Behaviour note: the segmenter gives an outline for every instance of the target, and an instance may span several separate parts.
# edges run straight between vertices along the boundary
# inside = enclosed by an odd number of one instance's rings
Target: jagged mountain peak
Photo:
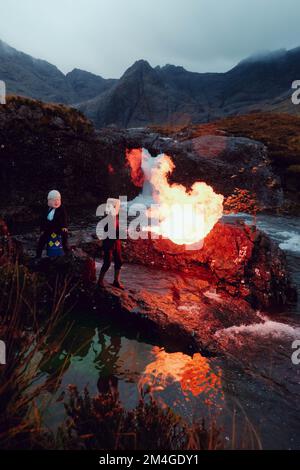
[[[148,61],[144,59],[138,59],[140,60],[136,60],[131,67],[132,68],[139,68],[152,69],[152,68]]]
[[[148,61],[143,59],[142,59],[135,61],[125,72],[121,78],[121,80],[130,76],[153,73],[156,69],[152,68]]]
[[[99,79],[105,80],[102,76],[98,75],[82,69],[78,68],[74,68],[74,69],[67,73],[65,77],[78,76],[95,77]]]

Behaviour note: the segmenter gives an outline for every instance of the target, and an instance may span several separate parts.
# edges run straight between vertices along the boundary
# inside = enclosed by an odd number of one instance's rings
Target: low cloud
[[[201,72],[214,71],[226,71],[248,55],[263,50],[272,50],[280,48],[291,48],[300,45],[299,34],[300,1],[296,0],[229,0],[222,2],[215,0],[111,0],[53,0],[49,3],[45,0],[0,0],[1,22],[1,38],[14,47],[36,57],[43,58],[56,65],[63,71],[67,72],[76,67],[88,70],[108,78],[119,78],[122,74],[134,61],[142,58],[148,60],[152,66],[170,63],[183,66],[188,70]]]

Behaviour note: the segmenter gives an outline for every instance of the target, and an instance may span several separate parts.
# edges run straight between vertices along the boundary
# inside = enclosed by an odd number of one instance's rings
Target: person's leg
[[[103,260],[103,264],[101,268],[99,277],[98,281],[98,285],[101,287],[104,287],[104,279],[105,275],[109,268],[111,264],[112,256],[112,249],[108,248],[109,247],[104,247],[103,249],[104,253]]]
[[[36,251],[36,258],[41,258],[44,247],[48,240],[48,234],[45,232],[41,234],[39,239]]]
[[[120,240],[116,240],[116,241],[113,254],[114,256],[114,266],[115,270],[114,281],[113,285],[118,288],[123,289],[125,289],[123,285],[120,281],[120,275],[122,264],[121,246],[121,242]]]

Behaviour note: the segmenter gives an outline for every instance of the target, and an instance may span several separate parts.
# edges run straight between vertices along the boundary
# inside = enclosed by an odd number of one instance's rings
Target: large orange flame
[[[213,189],[204,182],[195,182],[189,190],[180,184],[169,184],[168,177],[173,171],[175,166],[171,158],[164,153],[153,159],[146,150],[142,148],[142,157],[138,160],[145,175],[145,181],[152,186],[152,197],[154,205],[149,208],[147,212],[152,221],[151,225],[146,228],[148,230],[170,240],[179,245],[192,245],[204,239],[212,229],[218,220],[222,217],[223,209],[223,196],[215,193]],[[127,154],[127,158],[132,170],[132,177],[136,176],[137,172],[136,161],[137,148]]]

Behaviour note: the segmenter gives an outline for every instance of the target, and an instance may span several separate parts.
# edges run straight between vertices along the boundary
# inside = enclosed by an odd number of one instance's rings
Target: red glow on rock
[[[144,183],[144,174],[141,167],[142,161],[142,149],[140,148],[136,148],[134,149],[127,149],[126,152],[126,156],[127,166],[129,166],[131,171],[131,178],[134,185],[138,187],[142,187]]]

